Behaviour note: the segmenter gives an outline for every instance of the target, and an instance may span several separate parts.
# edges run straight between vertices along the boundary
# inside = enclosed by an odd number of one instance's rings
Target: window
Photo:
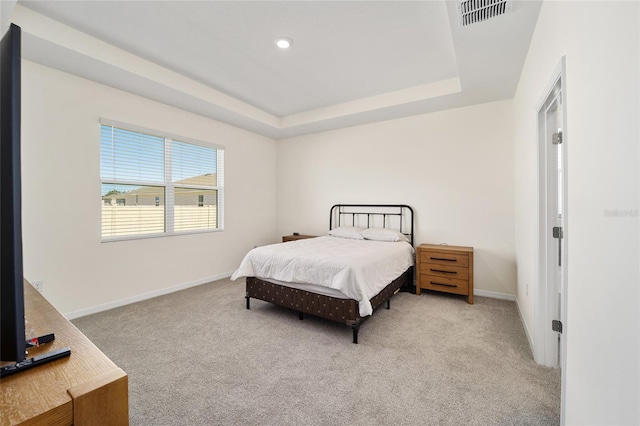
[[[101,124],[102,239],[107,240],[166,235],[190,232],[200,232],[223,229],[223,176],[224,148],[195,141],[120,124],[102,119]]]

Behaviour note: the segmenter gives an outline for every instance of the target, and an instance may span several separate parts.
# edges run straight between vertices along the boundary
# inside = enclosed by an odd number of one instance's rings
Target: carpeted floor
[[[428,292],[419,296],[401,292],[391,299],[391,310],[380,309],[361,327],[357,346],[351,343],[351,328],[309,316],[299,322],[297,313],[253,299],[251,310],[245,310],[244,281],[221,280],[179,292],[74,320],[75,324],[108,356],[129,375],[130,420],[132,425],[530,425],[552,425],[560,423],[560,371],[539,366],[534,363],[514,302],[478,297],[471,306],[462,298]]]

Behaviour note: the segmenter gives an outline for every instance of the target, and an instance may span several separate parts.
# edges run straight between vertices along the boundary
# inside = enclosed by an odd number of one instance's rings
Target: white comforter
[[[330,236],[325,236],[254,248],[248,253],[232,276],[231,280],[251,276],[288,282],[315,284],[339,290],[347,296],[359,302],[359,310],[360,316],[372,315],[370,299],[396,278],[413,265],[413,249],[408,242],[384,242],[348,239]]]

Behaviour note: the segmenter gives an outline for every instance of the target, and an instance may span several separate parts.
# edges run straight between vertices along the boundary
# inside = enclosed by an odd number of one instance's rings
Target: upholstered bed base
[[[358,333],[360,325],[370,316],[360,317],[357,300],[336,298],[265,281],[255,277],[246,277],[246,308],[250,310],[250,297],[261,300],[298,311],[301,321],[305,313],[348,325],[353,329],[353,343],[358,343]],[[390,309],[390,298],[402,288],[412,285],[412,266],[388,285],[370,300],[374,310],[378,308],[382,303],[387,302],[387,309]]]

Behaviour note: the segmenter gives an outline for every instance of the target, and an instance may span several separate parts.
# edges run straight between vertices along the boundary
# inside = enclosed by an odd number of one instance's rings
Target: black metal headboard
[[[394,229],[402,233],[408,237],[412,246],[414,245],[414,225],[413,210],[410,206],[401,204],[335,204],[330,211],[330,230],[340,226],[378,227]]]

